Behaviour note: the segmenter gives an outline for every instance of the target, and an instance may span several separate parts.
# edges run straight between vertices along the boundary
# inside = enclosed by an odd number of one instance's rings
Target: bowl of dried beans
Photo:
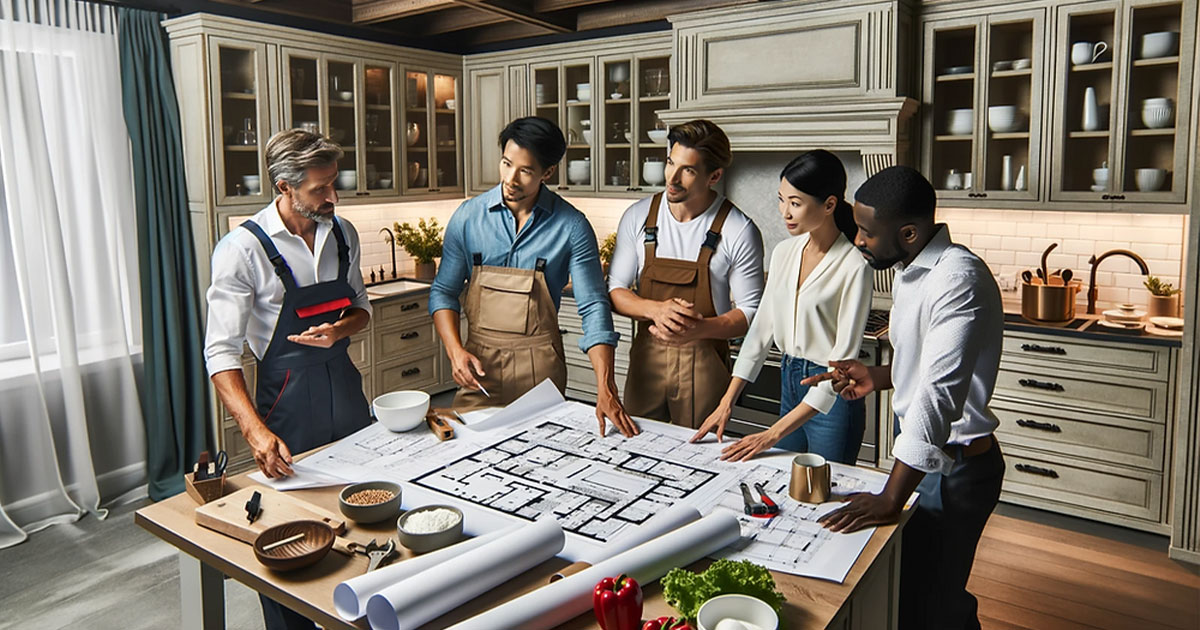
[[[399,514],[401,502],[401,488],[399,484],[388,481],[372,481],[347,485],[339,495],[339,506],[343,515],[357,523],[374,523],[394,518]]]

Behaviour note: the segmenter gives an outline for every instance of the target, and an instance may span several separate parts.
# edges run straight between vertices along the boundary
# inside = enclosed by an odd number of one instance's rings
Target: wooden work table
[[[135,523],[180,549],[182,628],[211,630],[224,628],[224,576],[228,576],[303,614],[327,629],[369,628],[365,616],[355,623],[345,622],[334,610],[332,599],[334,587],[342,581],[365,572],[369,560],[364,556],[348,557],[333,551],[312,567],[282,574],[267,569],[256,560],[250,545],[195,524],[194,513],[197,503],[185,493],[136,511]],[[787,599],[783,613],[787,630],[835,628],[839,630],[895,628],[899,578],[899,533],[910,512],[906,512],[899,525],[878,528],[843,584],[774,572],[778,587]],[[441,629],[546,584],[549,576],[569,563],[556,557],[423,627]],[[363,526],[347,520],[346,538],[363,543],[395,537],[395,521]],[[338,514],[337,495],[342,486],[291,491],[290,495]],[[645,586],[645,619],[672,614],[657,583]],[[574,629],[599,628],[590,610],[560,627]],[[256,484],[244,474],[226,480],[225,494]],[[701,571],[711,561],[702,559],[690,568]],[[402,557],[398,562],[413,555],[401,547]]]

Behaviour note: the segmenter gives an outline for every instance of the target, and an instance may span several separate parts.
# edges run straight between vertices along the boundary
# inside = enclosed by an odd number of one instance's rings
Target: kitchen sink
[[[385,283],[366,286],[366,290],[369,295],[379,297],[384,297],[419,290],[428,289],[429,284],[403,279]]]
[[[1091,318],[1077,317],[1067,322],[1061,323],[1039,322],[1027,319],[1018,313],[1011,313],[1005,312],[1003,321],[1007,324],[1021,325],[1034,327],[1055,328],[1078,331],[1081,331],[1089,327],[1095,320]]]

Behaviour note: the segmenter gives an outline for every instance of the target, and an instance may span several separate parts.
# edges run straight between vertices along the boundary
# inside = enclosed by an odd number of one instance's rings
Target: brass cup
[[[792,464],[789,494],[795,500],[808,503],[822,503],[829,500],[831,492],[831,476],[830,465],[822,456],[811,453],[804,453],[794,457]]]

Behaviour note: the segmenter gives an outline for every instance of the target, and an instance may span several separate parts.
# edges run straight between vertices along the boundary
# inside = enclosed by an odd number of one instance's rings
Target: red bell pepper
[[[604,578],[595,586],[593,601],[595,616],[603,630],[638,630],[643,606],[642,590],[634,579],[623,574],[615,578]]]
[[[653,620],[646,621],[643,625],[641,630],[693,630],[691,626],[687,623],[685,619],[667,616],[663,616]]]

